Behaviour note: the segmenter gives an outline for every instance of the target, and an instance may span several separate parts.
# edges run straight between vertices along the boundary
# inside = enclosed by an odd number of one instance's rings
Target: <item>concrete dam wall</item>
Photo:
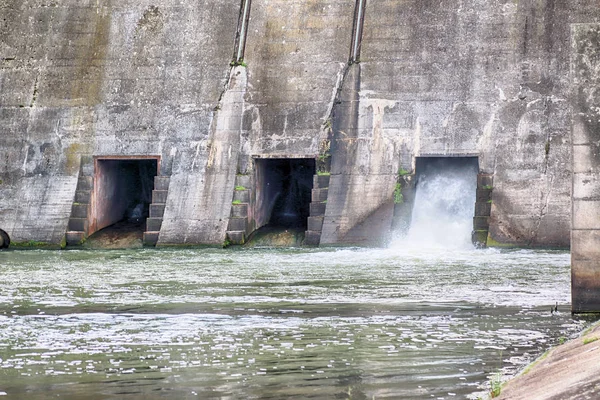
[[[596,124],[596,91],[577,91],[597,81],[599,41],[589,30],[599,29],[600,11],[596,1],[420,0],[253,0],[139,1],[85,0],[0,0],[0,226],[15,243],[77,244],[97,230],[126,216],[146,217],[145,242],[159,245],[243,243],[253,231],[276,220],[285,227],[289,217],[306,230],[306,244],[376,245],[382,243],[397,224],[411,215],[398,200],[399,187],[409,205],[417,160],[429,157],[476,157],[479,166],[478,207],[474,228],[488,244],[567,248],[570,244],[572,172],[575,167],[581,187],[596,179],[597,145],[577,149],[572,163],[572,126]],[[591,126],[588,132],[597,139],[598,130]]]

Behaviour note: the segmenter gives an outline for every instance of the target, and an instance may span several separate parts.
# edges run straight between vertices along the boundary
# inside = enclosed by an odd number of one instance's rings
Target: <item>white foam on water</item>
[[[435,167],[427,168],[420,174],[418,179],[410,229],[406,235],[395,239],[390,247],[394,249],[405,249],[413,251],[430,251],[445,252],[449,250],[468,250],[473,249],[471,237],[476,196],[477,180],[477,171],[474,165],[447,165],[438,162]]]

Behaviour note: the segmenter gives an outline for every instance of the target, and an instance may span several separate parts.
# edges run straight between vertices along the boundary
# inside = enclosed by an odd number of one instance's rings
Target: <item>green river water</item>
[[[587,324],[570,315],[570,256],[567,252],[476,250],[467,251],[376,249],[240,249],[148,249],[140,250],[0,251],[0,399],[277,399],[300,398],[327,399],[460,399],[481,397],[492,374],[511,375],[553,345],[578,333]],[[549,312],[557,302],[559,313]]]

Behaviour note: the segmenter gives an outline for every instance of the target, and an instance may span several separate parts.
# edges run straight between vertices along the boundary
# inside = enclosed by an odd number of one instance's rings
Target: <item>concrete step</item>
[[[305,231],[305,238],[303,244],[307,246],[319,246],[320,242],[321,235],[321,231],[312,231],[309,230]]]
[[[313,182],[313,188],[315,189],[319,189],[328,188],[329,186],[330,179],[330,175],[314,175]]]
[[[312,189],[312,196],[311,201],[314,202],[322,202],[327,200],[328,193],[328,189]]]
[[[246,218],[248,217],[248,204],[232,204],[231,211],[231,217],[235,217]]]
[[[491,205],[493,205],[489,202],[476,202],[475,205],[475,216],[490,216],[491,214]]]
[[[78,203],[82,203],[89,204],[91,200],[91,190],[76,190],[75,195],[75,202]]]
[[[149,216],[152,218],[162,218],[164,215],[164,213],[166,205],[164,204],[150,204],[149,211]]]
[[[93,177],[91,176],[79,176],[77,186],[77,190],[92,190],[93,188]]]
[[[493,186],[493,174],[478,174],[477,179],[477,186],[478,188],[491,187]]]
[[[144,246],[149,246],[151,247],[156,246],[159,236],[159,231],[147,231],[143,233],[143,242]]]
[[[322,231],[322,229],[324,218],[323,216],[310,216],[312,217],[308,217],[308,231]]]
[[[243,245],[246,241],[246,232],[244,231],[227,231],[226,235],[228,240],[230,244],[235,245]]]
[[[74,231],[87,232],[88,230],[88,222],[87,218],[76,218],[72,217],[69,219],[68,226],[68,231]]]
[[[168,176],[155,176],[154,179],[154,190],[168,190],[170,182],[170,177]]]
[[[237,186],[241,186],[246,188],[249,189],[252,187],[252,179],[251,175],[238,175],[236,176],[235,185]]]
[[[153,231],[160,231],[162,224],[163,219],[161,218],[147,218],[146,221],[146,231],[152,232]]]
[[[67,246],[77,246],[82,244],[85,240],[86,236],[85,237],[85,232],[81,231],[67,231],[66,234],[66,242]]]
[[[71,215],[71,217],[76,218],[86,218],[87,220],[89,208],[89,204],[74,203],[72,206]]]
[[[324,216],[325,214],[326,207],[326,203],[319,202],[315,203],[316,202],[311,202],[310,205],[310,216]]]
[[[93,156],[89,155],[82,155],[80,159],[80,175],[83,176],[90,176],[90,177],[94,176],[94,160]]]
[[[235,190],[234,192],[233,201],[238,201],[242,203],[250,203],[250,190]]]
[[[475,246],[480,247],[485,247],[487,243],[488,230],[474,230],[472,233],[472,242]]]
[[[486,202],[492,199],[492,190],[490,189],[477,189],[476,192],[476,202]]]
[[[247,230],[248,221],[246,217],[233,217],[229,218],[228,226],[227,230],[230,231],[241,231],[246,232]]]
[[[485,216],[478,216],[473,218],[473,229],[477,231],[478,230],[488,230],[489,228],[489,217]]]
[[[168,190],[153,190],[152,193],[152,203],[155,204],[165,204],[167,200]]]

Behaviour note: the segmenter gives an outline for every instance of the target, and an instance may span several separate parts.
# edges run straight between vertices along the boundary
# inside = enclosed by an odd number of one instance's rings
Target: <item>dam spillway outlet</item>
[[[149,214],[149,207],[152,200],[152,191],[154,187],[154,178],[157,174],[158,168],[158,158],[114,159],[96,159],[95,181],[94,185],[95,199],[94,218],[96,231],[120,222],[126,222],[137,227],[140,231],[144,229],[144,224]]]
[[[314,174],[316,173],[316,164],[314,158],[291,158],[289,159],[255,159],[256,180],[255,184],[256,190],[255,218],[257,227],[268,225],[273,228],[307,230],[307,220],[310,214],[310,206]]]
[[[471,237],[476,197],[478,167],[478,157],[417,157],[416,162],[416,193],[408,236],[412,241],[426,246],[443,247],[471,247]]]

